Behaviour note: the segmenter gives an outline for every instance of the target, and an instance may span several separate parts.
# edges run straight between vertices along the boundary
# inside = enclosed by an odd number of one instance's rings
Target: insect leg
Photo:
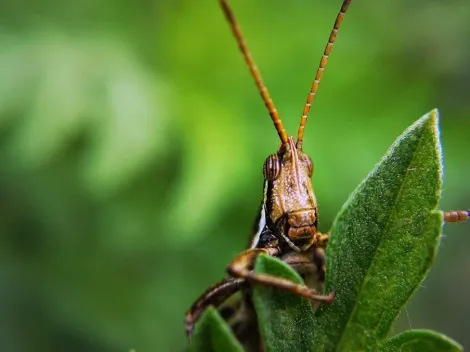
[[[327,246],[329,237],[330,236],[330,232],[323,234],[319,232],[317,232],[311,237],[310,242],[300,248],[299,252],[303,252],[308,250],[312,246],[316,248],[324,248]]]
[[[321,248],[313,248],[307,252],[298,253],[293,251],[286,254],[281,257],[284,262],[288,264],[302,276],[307,286],[320,292],[324,290],[325,270],[325,251]],[[313,309],[317,308],[319,301],[313,303]]]
[[[328,295],[323,295],[319,294],[313,289],[305,285],[295,283],[287,279],[281,278],[266,274],[254,273],[253,270],[254,263],[257,257],[260,253],[265,253],[269,255],[276,255],[278,251],[274,248],[257,248],[243,251],[232,261],[227,270],[230,275],[234,277],[243,278],[249,281],[285,290],[315,301],[322,301],[326,303],[331,303],[334,299],[335,295],[334,291]]]
[[[239,278],[226,278],[213,285],[204,292],[189,309],[186,314],[185,321],[185,326],[188,337],[190,337],[193,331],[195,322],[196,322],[204,310],[210,305],[218,306],[233,294],[241,289],[246,280]]]
[[[297,273],[301,275],[307,286],[318,291],[322,291],[325,275],[325,261],[324,250],[319,248],[313,248],[306,252],[299,253],[292,251],[280,257],[280,259],[294,269]]]
[[[330,232],[324,234],[318,233],[316,235],[317,239],[317,243],[316,247],[323,248],[324,248],[327,246],[329,237],[330,236]]]
[[[447,222],[463,222],[467,221],[470,217],[470,210],[460,210],[458,211],[450,211],[444,212],[444,221]]]

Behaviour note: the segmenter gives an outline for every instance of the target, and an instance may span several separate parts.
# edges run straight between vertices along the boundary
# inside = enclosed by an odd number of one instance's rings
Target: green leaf
[[[263,285],[254,285],[253,292],[253,300],[258,318],[258,322],[266,351],[313,351],[313,324],[312,305],[308,300],[291,293],[271,287],[267,287]],[[264,255],[260,255],[256,262],[255,271],[259,273],[263,273],[285,278],[298,283],[304,283],[299,275],[290,267],[278,259]]]
[[[228,352],[243,352],[243,348],[237,340],[227,325],[214,307],[210,306],[205,311],[196,325],[189,347],[189,351],[194,352],[198,351],[211,352],[227,351]]]
[[[383,344],[380,350],[383,352],[393,352],[397,351],[404,352],[418,352],[422,351],[431,352],[435,351],[444,352],[458,352],[463,350],[462,346],[444,335],[428,330],[408,330],[389,339]]]
[[[340,212],[334,224],[327,251],[327,273],[325,293],[333,289],[338,293],[332,305],[323,305],[313,314],[308,300],[275,288],[253,284],[253,300],[263,341],[267,351],[461,351],[461,346],[443,335],[425,330],[412,330],[387,339],[391,327],[405,304],[424,279],[433,262],[438,246],[443,222],[442,213],[436,210],[441,191],[442,167],[437,122],[437,111],[433,111],[420,119],[402,134],[375,168],[353,193]],[[255,271],[302,283],[301,277],[290,267],[276,258],[261,255],[256,262]]]
[[[437,123],[439,118],[435,109],[417,121],[402,134],[375,168],[353,193],[336,218],[327,250],[327,265],[326,292],[334,288],[337,293],[336,301],[329,306],[323,305],[317,310],[314,330],[316,347],[327,351],[336,350],[342,351],[375,350],[381,340],[385,338],[402,308],[423,280],[435,257],[442,226],[442,213],[435,211],[440,197],[442,167]]]

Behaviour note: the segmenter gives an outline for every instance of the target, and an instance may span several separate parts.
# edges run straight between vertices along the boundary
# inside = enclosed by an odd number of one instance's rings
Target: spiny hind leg
[[[210,305],[218,306],[236,292],[241,289],[245,282],[245,280],[241,278],[226,278],[213,285],[209,288],[197,299],[186,313],[185,323],[186,332],[189,338],[193,331],[195,323],[199,318],[203,311]]]
[[[445,222],[463,222],[467,221],[470,217],[470,210],[459,210],[455,211],[446,211],[443,216]]]
[[[274,248],[257,248],[247,250],[241,253],[232,261],[227,270],[230,275],[234,277],[243,278],[249,281],[285,290],[314,301],[321,301],[327,303],[331,303],[334,299],[335,295],[334,291],[328,295],[323,295],[319,294],[313,289],[305,285],[298,284],[290,280],[270,275],[252,272],[255,261],[259,254],[264,253],[273,256],[278,254],[278,250]]]

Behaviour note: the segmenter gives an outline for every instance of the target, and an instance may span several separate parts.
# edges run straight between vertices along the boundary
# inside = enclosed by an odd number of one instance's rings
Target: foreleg
[[[261,253],[265,253],[272,256],[278,254],[277,248],[259,248],[257,249],[249,249],[239,254],[228,267],[228,272],[231,276],[245,279],[249,281],[284,290],[315,301],[321,301],[326,303],[330,303],[334,300],[335,294],[333,292],[328,295],[323,295],[319,294],[313,289],[305,285],[296,283],[287,279],[282,278],[266,274],[256,273],[253,272],[253,267],[257,256]]]

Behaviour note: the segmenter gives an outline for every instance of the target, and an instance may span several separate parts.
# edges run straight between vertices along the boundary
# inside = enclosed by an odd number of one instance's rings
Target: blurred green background
[[[25,351],[181,351],[185,345],[183,319],[185,310],[206,287],[223,276],[226,264],[245,246],[262,195],[262,162],[278,145],[278,138],[216,1],[86,1],[77,2],[5,0],[0,7],[0,351]],[[470,3],[466,0],[431,1],[355,0],[345,19],[307,124],[305,148],[315,162],[314,184],[320,206],[321,230],[327,231],[342,204],[402,131],[423,114],[435,107],[439,107],[446,164],[442,209],[470,207],[470,38]],[[296,131],[302,107],[340,4],[339,0],[260,1],[232,0],[231,2],[255,58],[290,134]],[[435,266],[399,321],[394,332],[411,327],[436,329],[470,347],[469,322],[470,224],[447,225]]]

